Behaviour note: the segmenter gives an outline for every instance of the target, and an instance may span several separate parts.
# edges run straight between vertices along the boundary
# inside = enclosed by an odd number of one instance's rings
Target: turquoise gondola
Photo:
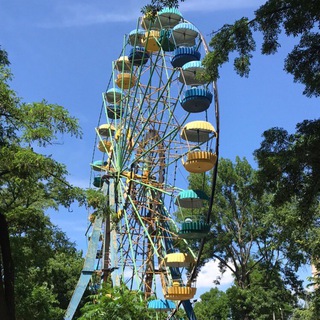
[[[157,18],[162,28],[172,28],[176,26],[181,21],[182,17],[182,15],[178,9],[166,7],[167,8],[164,8],[158,12]]]
[[[171,35],[172,30],[162,29],[160,32],[159,42],[163,51],[170,52],[174,50],[176,45],[169,40]]]
[[[94,161],[91,165],[93,170],[96,171],[104,171],[104,169],[102,167],[107,165],[107,162],[102,160],[98,160]]]
[[[124,95],[123,91],[121,89],[115,88],[111,88],[106,92],[105,97],[108,103],[115,104],[116,104],[121,101]]]
[[[142,45],[143,39],[144,41],[145,34],[145,30],[141,29],[135,29],[131,31],[128,36],[128,42],[129,42],[131,46],[138,46]]]
[[[103,185],[103,183],[108,181],[108,177],[105,175],[101,176],[98,176],[94,177],[93,181],[93,185],[98,188],[101,188]]]
[[[196,86],[203,85],[207,83],[207,78],[206,80],[203,76],[205,73],[205,69],[201,61],[190,61],[182,66],[179,77],[179,82],[187,84],[185,85]]]
[[[209,233],[210,229],[210,225],[199,218],[195,219],[189,217],[181,224],[181,228],[178,233],[180,238],[189,239],[200,239],[204,237]],[[190,190],[184,190],[179,193],[176,199],[176,204],[183,208],[195,209],[199,209],[203,207],[203,200],[209,200],[208,196],[201,190],[194,190],[188,189]]]
[[[199,32],[195,26],[190,23],[183,22],[178,24],[172,29],[172,34],[170,40],[172,42],[178,47],[181,46],[191,47],[195,45],[195,41],[199,34]]]
[[[98,177],[94,177],[93,182],[93,186],[98,187],[96,188],[101,188],[103,184],[102,179],[99,175]]]
[[[189,217],[186,221],[181,224],[181,228],[178,233],[179,237],[185,239],[200,239],[205,237],[210,231],[210,224],[207,223],[201,220],[193,221]]]
[[[148,302],[148,308],[160,312],[167,312],[175,309],[176,307],[175,303],[173,301],[169,300],[164,300],[156,299],[158,300],[153,300]]]
[[[176,199],[175,203],[181,207],[184,208],[190,208],[192,209],[197,208],[201,208],[203,205],[203,201],[205,200],[209,200],[209,199],[205,193],[201,190],[194,190],[188,189],[190,190],[184,190],[179,193]]]

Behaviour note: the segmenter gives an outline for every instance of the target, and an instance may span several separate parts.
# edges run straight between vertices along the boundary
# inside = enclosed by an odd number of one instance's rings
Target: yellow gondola
[[[195,296],[196,292],[197,289],[193,287],[187,286],[181,286],[179,281],[173,281],[173,285],[172,287],[168,287],[165,293],[164,294],[165,299],[175,300],[179,300],[180,301],[192,299]]]
[[[115,131],[116,130],[114,126],[109,124],[101,124],[97,129],[98,132],[100,136],[106,137],[110,137],[114,135]]]
[[[145,37],[142,44],[146,49],[149,52],[156,52],[158,51],[160,47],[158,39],[159,39],[160,35],[160,31],[156,30],[150,30],[150,31],[145,33]]]
[[[115,64],[115,68],[120,72],[132,71],[131,70],[131,64],[129,60],[128,56],[122,56],[114,62]]]
[[[103,152],[110,152],[112,144],[111,141],[104,140],[100,140],[102,141],[99,141],[98,146],[97,146],[100,151]]]
[[[127,89],[131,88],[135,85],[137,81],[137,77],[133,75],[130,73],[120,73],[122,74],[118,74],[115,83],[116,81],[117,86],[122,89]]]
[[[203,151],[196,149],[198,150],[194,150],[187,153],[187,159],[183,164],[185,168],[188,172],[195,173],[203,173],[212,169],[214,166],[216,162],[217,158],[216,154],[209,151]]]
[[[171,267],[175,267],[179,268],[188,267],[196,262],[194,257],[191,255],[187,253],[169,253],[171,254],[167,254],[164,259],[165,261],[166,266]]]
[[[216,136],[216,132],[212,124],[206,121],[193,121],[188,123],[183,127],[183,128],[181,132],[181,138],[187,141],[192,142],[206,142],[212,138]]]

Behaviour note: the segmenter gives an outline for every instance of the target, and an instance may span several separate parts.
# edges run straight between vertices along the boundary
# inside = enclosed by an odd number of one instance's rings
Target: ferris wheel
[[[85,266],[67,312],[65,319],[72,319],[78,301],[96,266],[102,271],[104,280],[111,279],[114,286],[125,283],[130,290],[142,291],[150,309],[167,312],[182,303],[189,319],[195,319],[190,300],[196,295],[196,287],[193,277],[187,274],[197,263],[197,256],[188,245],[188,239],[203,239],[211,229],[209,223],[197,216],[197,211],[208,198],[202,190],[189,190],[186,182],[189,173],[202,174],[214,168],[217,160],[216,143],[217,132],[214,127],[216,120],[214,108],[215,92],[203,76],[204,68],[201,61],[208,49],[199,30],[191,23],[184,19],[176,8],[163,8],[152,20],[146,16],[139,18],[138,27],[125,36],[124,45],[119,56],[115,58],[110,69],[111,80],[103,95],[103,111],[96,129],[97,145],[96,159],[91,164],[93,175],[93,185],[106,196],[108,210],[107,214],[90,215],[92,229]],[[177,213],[186,207],[193,213],[183,221],[177,222]],[[179,242],[183,244],[184,252],[179,251]]]

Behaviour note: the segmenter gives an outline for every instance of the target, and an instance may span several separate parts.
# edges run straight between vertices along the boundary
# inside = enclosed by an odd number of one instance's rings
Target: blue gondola
[[[197,113],[202,112],[207,110],[212,102],[213,97],[212,93],[208,90],[201,88],[193,88],[185,90],[185,94],[184,97],[181,101],[181,105],[185,111],[192,113]]]
[[[113,119],[119,119],[122,114],[123,116],[123,111],[119,105],[111,105],[107,106],[107,114],[108,118]]]
[[[178,68],[176,67],[181,67],[187,63],[191,61],[201,60],[200,59],[201,56],[200,52],[193,47],[179,47],[174,50],[174,55],[171,60],[171,63],[173,67]]]
[[[147,52],[144,47],[141,47],[137,46],[131,49],[128,57],[130,62],[134,64],[132,65],[138,66],[146,64],[149,58],[149,54]]]

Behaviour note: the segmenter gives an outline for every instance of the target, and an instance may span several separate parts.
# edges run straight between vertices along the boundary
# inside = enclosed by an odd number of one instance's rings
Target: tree
[[[223,63],[228,62],[230,53],[235,51],[239,55],[234,60],[234,66],[236,71],[242,76],[248,76],[250,68],[250,61],[252,57],[252,52],[256,49],[256,44],[253,37],[253,31],[258,31],[262,33],[263,37],[263,41],[260,53],[268,55],[276,53],[280,46],[279,39],[280,32],[284,32],[287,36],[291,36],[299,39],[297,44],[285,60],[284,68],[287,72],[293,74],[295,82],[299,82],[305,85],[305,89],[303,93],[308,96],[320,96],[319,55],[320,51],[319,42],[320,37],[318,24],[320,20],[319,15],[320,10],[316,0],[309,0],[300,2],[295,0],[269,0],[255,12],[255,18],[249,22],[248,18],[242,18],[231,25],[224,25],[216,34],[215,32],[210,44],[214,51],[207,56],[205,64],[208,68],[210,75],[214,78],[218,77],[218,69]]]
[[[274,269],[270,275],[270,270],[266,269],[263,263],[253,270],[250,276],[251,280],[250,286],[245,289],[235,285],[226,290],[226,294],[228,298],[228,304],[231,310],[231,318],[234,320],[250,319],[261,320],[273,319],[273,314],[276,319],[288,319],[292,312],[293,307],[296,305],[296,299],[286,287],[285,282],[279,271]],[[268,280],[264,281],[266,277]]]
[[[141,10],[141,12],[150,16],[151,18],[155,16],[155,14],[159,11],[164,7],[173,7],[177,8],[179,6],[179,2],[184,2],[184,0],[151,0],[151,3],[144,6]]]
[[[213,50],[205,58],[203,62],[211,79],[216,80],[219,76],[219,69],[223,64],[228,62],[232,53],[236,53],[234,60],[234,67],[237,73],[241,76],[248,76],[250,69],[250,62],[253,56],[252,54],[256,49],[256,42],[254,39],[254,32],[261,32],[263,36],[263,42],[261,48],[261,53],[266,55],[275,54],[280,46],[279,36],[283,31],[286,36],[296,38],[297,42],[292,51],[288,54],[284,64],[284,69],[289,73],[293,75],[295,82],[299,82],[305,85],[303,93],[307,96],[320,96],[320,35],[319,31],[320,13],[319,4],[317,0],[306,0],[302,1],[292,0],[268,0],[265,4],[255,11],[255,16],[251,21],[247,17],[243,17],[231,24],[226,24],[217,31],[213,31],[213,35],[209,44]],[[144,11],[151,15],[164,6],[178,6],[179,1],[175,0],[152,0],[151,5],[144,7]]]
[[[319,209],[320,189],[320,171],[318,166],[320,135],[320,119],[316,120],[306,120],[296,125],[296,133],[290,134],[285,130],[280,128],[273,128],[262,133],[264,138],[259,149],[255,151],[255,155],[258,161],[259,169],[258,174],[262,183],[262,187],[275,195],[273,201],[273,206],[280,207],[296,201],[297,206],[290,217],[282,216],[283,220],[278,220],[279,227],[281,225],[282,235],[290,246],[286,257],[291,260],[296,260],[299,253],[304,252],[305,257],[304,262],[314,263],[319,270],[320,267],[319,232],[319,221],[320,213]],[[319,303],[317,300],[317,294],[312,296],[311,302],[316,319],[320,313]]]
[[[310,310],[298,309],[293,313],[292,320],[316,320],[316,318],[313,318],[312,314]]]
[[[156,315],[152,312],[148,311],[146,302],[144,300],[142,292],[134,291],[130,291],[124,283],[117,287],[113,287],[109,282],[104,282],[97,294],[91,296],[90,299],[81,310],[83,315],[78,320],[94,319],[97,320],[103,320],[107,318],[111,320],[129,319],[132,320],[142,320],[153,319]]]
[[[47,289],[52,285],[42,272],[48,267],[47,263],[52,262],[63,253],[70,244],[62,236],[49,222],[44,212],[51,207],[58,210],[59,206],[69,207],[72,202],[77,200],[83,203],[85,195],[81,189],[71,186],[66,179],[68,173],[65,167],[51,157],[34,151],[34,147],[45,147],[55,142],[60,134],[67,134],[79,137],[81,133],[77,120],[71,116],[63,107],[45,102],[24,103],[10,87],[9,82],[11,78],[7,53],[0,49],[0,192],[0,216],[1,228],[0,245],[1,249],[0,264],[0,319],[16,319],[14,296],[14,279],[17,279],[17,291],[22,286],[26,291],[27,285],[31,286],[35,283],[26,283],[23,275],[34,272],[33,277],[38,279],[43,276],[42,280],[29,298],[35,301],[40,297],[46,300],[43,305],[48,304],[52,306],[56,304],[57,293],[52,290],[46,295]],[[34,310],[27,319],[34,319],[55,318],[48,315],[35,316]],[[80,258],[77,253],[69,248],[66,254],[71,254],[77,262]],[[18,315],[18,319],[24,319],[25,308]],[[24,302],[16,299],[17,304]],[[32,247],[39,252],[34,253]],[[15,254],[22,249],[19,254]]]
[[[9,218],[10,232],[10,237],[13,259],[15,266],[15,280],[16,318],[20,320],[61,319],[67,307],[76,284],[83,265],[82,253],[77,251],[74,244],[67,239],[65,234],[56,227],[52,225],[48,217],[40,215],[36,215],[34,220],[30,212],[30,219],[28,223],[18,214]]]
[[[289,240],[291,234],[291,242],[296,252],[302,251],[307,253],[307,261],[318,261],[320,257],[319,244],[319,224],[320,174],[317,159],[320,155],[318,146],[320,142],[320,120],[306,120],[297,125],[295,134],[289,134],[286,130],[278,128],[273,128],[262,133],[264,138],[259,149],[255,151],[255,155],[258,161],[259,169],[259,175],[263,188],[274,194],[273,205],[279,207],[295,202],[297,203],[297,207],[290,219],[286,219],[280,223]]]
[[[319,318],[319,317],[314,314],[314,309],[312,303],[310,303],[311,297],[309,297],[313,294],[309,292],[306,292],[306,297],[303,303],[299,303],[297,307],[293,310],[292,319],[295,320],[315,320]]]
[[[279,272],[273,272],[272,277],[268,276],[269,282],[264,281],[268,271],[264,269],[262,264],[258,268],[254,269],[251,275],[251,282],[250,287],[243,289],[236,285],[228,288],[226,292],[220,291],[216,288],[214,288],[200,296],[200,301],[196,303],[194,309],[198,320],[207,319],[225,320],[227,319],[238,320],[249,319],[260,320],[273,319],[273,314],[278,319],[288,319],[292,312],[294,303],[294,299],[291,295],[290,291],[285,288],[284,284]]]
[[[298,202],[301,219],[301,223],[305,224],[309,224],[317,211],[320,197],[320,169],[318,164],[318,160],[320,155],[319,147],[320,139],[320,119],[316,120],[305,120],[297,125],[295,134],[289,134],[286,130],[279,128],[273,128],[268,130],[263,133],[263,140],[259,149],[253,152],[258,162],[260,179],[264,182],[263,186],[275,194],[274,204],[280,206],[286,203],[295,200]]]
[[[287,309],[286,304],[294,304],[294,299],[287,289],[291,288],[297,295],[302,289],[302,283],[298,278],[296,272],[296,266],[300,264],[304,257],[296,254],[296,259],[284,260],[288,252],[296,252],[291,246],[293,242],[289,242],[280,231],[278,221],[282,217],[291,217],[291,213],[294,209],[293,205],[276,208],[272,205],[273,195],[267,192],[263,192],[257,177],[256,173],[245,159],[241,160],[238,156],[235,163],[225,159],[220,159],[213,209],[211,215],[211,231],[207,237],[201,259],[201,265],[212,259],[218,260],[221,273],[229,269],[234,277],[235,291],[239,295],[238,300],[242,298],[247,307],[242,309],[245,313],[235,319],[256,319],[266,308],[258,310],[263,301],[267,301],[271,309],[272,303],[278,304],[280,294],[283,299],[278,308]],[[190,189],[203,189],[200,175],[190,175]],[[259,300],[261,304],[249,302]],[[281,282],[281,275],[285,280]],[[194,244],[195,250],[198,244]],[[252,297],[251,301],[248,297]]]
[[[264,265],[260,265],[251,272],[251,281],[250,286],[244,289],[236,285],[228,288],[226,292],[220,291],[216,288],[213,288],[208,292],[200,296],[200,301],[196,303],[194,309],[198,320],[207,319],[213,319],[220,320],[227,319],[238,320],[249,319],[260,320],[273,319],[273,314],[278,319],[287,319],[291,316],[293,307],[295,304],[295,300],[290,291],[285,288],[284,281],[282,280],[279,272],[273,272],[271,276],[267,275],[268,270],[264,270]],[[263,281],[266,276],[268,277],[269,281]]]
[[[230,313],[230,309],[227,296],[225,292],[221,291],[220,292],[217,288],[213,288],[209,290],[211,291],[205,293],[200,296],[200,301],[195,304],[194,309],[196,315],[198,320],[204,320],[208,319],[217,320],[225,320],[229,319]]]

